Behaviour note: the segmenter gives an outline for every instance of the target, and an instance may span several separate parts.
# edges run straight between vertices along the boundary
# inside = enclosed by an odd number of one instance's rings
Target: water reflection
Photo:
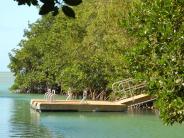
[[[7,125],[9,126],[9,137],[26,137],[37,138],[41,137],[48,138],[52,138],[52,134],[48,131],[48,129],[43,126],[42,127],[39,123],[39,118],[37,121],[33,122],[33,119],[36,119],[34,118],[32,118],[32,114],[31,114],[28,102],[24,100],[20,99],[11,99],[13,103],[13,104],[10,111],[11,111],[11,116],[9,122],[11,124]]]
[[[33,124],[39,126],[40,124],[40,113],[37,112],[31,108],[30,109],[31,120],[31,124]]]
[[[0,103],[1,107],[0,110],[1,108],[0,112],[1,110],[0,117],[0,136],[7,137],[9,137],[9,129],[10,123],[9,121],[11,117],[11,111],[10,113],[12,103],[10,99],[0,99]],[[6,104],[7,103],[9,104]]]

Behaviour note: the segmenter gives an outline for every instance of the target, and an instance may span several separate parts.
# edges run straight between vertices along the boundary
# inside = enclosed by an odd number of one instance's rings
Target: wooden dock
[[[32,99],[30,103],[30,106],[35,110],[39,112],[50,111],[82,111],[93,112],[91,111],[98,112],[122,112],[127,110],[127,106],[124,104],[119,103],[115,102],[103,101],[85,101],[84,103],[80,103],[80,101],[78,100],[72,100],[68,101],[64,100],[56,100],[51,102],[46,100],[38,99]]]

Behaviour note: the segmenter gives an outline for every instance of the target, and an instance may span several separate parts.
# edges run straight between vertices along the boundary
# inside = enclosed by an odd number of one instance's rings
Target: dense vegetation
[[[149,93],[157,96],[157,106],[160,110],[160,114],[164,122],[172,124],[176,121],[180,123],[184,121],[184,51],[184,0],[137,0],[133,1],[119,0],[105,0],[95,1],[89,0],[84,2],[79,6],[75,8],[78,17],[74,21],[65,17],[60,13],[55,17],[48,15],[43,17],[35,23],[30,25],[28,30],[25,30],[25,38],[19,44],[20,48],[14,50],[10,55],[11,62],[9,66],[11,71],[15,73],[16,77],[15,83],[11,89],[17,89],[23,92],[27,91],[34,92],[43,92],[46,87],[61,87],[62,90],[67,90],[70,86],[75,94],[80,94],[84,88],[89,88],[92,99],[102,91],[106,91],[111,89],[111,84],[116,81],[129,77],[146,80],[148,85]]]
[[[134,40],[127,36],[124,29],[120,26],[119,21],[121,18],[121,10],[127,7],[122,3],[110,3],[104,4],[103,1],[94,3],[91,1],[85,2],[75,9],[77,12],[78,18],[74,20],[69,19],[61,13],[54,17],[50,15],[44,17],[33,24],[29,25],[29,29],[25,31],[25,39],[20,42],[20,49],[13,50],[13,51],[10,55],[11,63],[9,66],[11,70],[15,73],[16,77],[15,84],[11,87],[14,89],[19,89],[20,91],[43,92],[43,88],[50,87],[61,86],[62,90],[67,90],[70,86],[75,92],[79,92],[86,88],[90,89],[90,91],[96,95],[102,91],[111,88],[111,84],[116,81],[129,77],[129,73],[127,72],[127,68],[125,55],[126,49],[133,45]]]
[[[150,93],[158,96],[157,106],[160,110],[160,114],[162,119],[166,122],[171,124],[175,122],[175,121],[180,123],[184,121],[184,0],[145,0],[143,1],[137,1],[133,3],[132,9],[122,22],[122,25],[126,27],[131,36],[133,35],[138,41],[134,49],[132,49],[128,56],[130,65],[131,65],[130,69],[134,76],[147,80]]]

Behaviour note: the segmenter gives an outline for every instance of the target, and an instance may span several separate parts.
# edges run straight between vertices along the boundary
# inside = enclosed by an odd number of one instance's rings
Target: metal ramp
[[[125,104],[129,107],[132,107],[144,104],[155,100],[156,98],[153,97],[148,95],[149,94],[141,94],[128,98],[117,101],[115,102],[121,104]]]
[[[131,78],[127,78],[129,79],[124,79],[124,80],[113,83],[112,88],[113,92],[115,93],[119,93],[123,96],[122,97],[114,102],[121,104],[125,104],[129,107],[134,107],[139,106],[146,103],[154,101],[157,98],[148,95],[147,93],[146,95],[146,82],[144,81],[139,80],[135,80]]]
[[[138,108],[142,105],[146,104],[146,105],[150,102],[154,103],[153,102],[157,99],[153,97],[147,100],[145,100],[142,102],[134,103],[128,106],[128,107],[133,108],[131,107],[136,108],[138,107]]]

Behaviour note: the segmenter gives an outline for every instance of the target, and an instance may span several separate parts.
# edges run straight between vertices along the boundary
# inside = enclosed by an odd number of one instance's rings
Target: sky
[[[32,6],[30,7],[26,5],[22,6],[18,6],[17,4],[18,3],[13,0],[2,0],[0,6],[0,72],[6,72],[10,71],[7,66],[8,65],[10,61],[9,60],[8,53],[11,52],[12,49],[17,48],[19,47],[17,46],[21,39],[23,39],[23,35],[24,29],[26,29],[28,26],[28,22],[31,23],[35,22],[40,16],[38,14],[38,9]]]

